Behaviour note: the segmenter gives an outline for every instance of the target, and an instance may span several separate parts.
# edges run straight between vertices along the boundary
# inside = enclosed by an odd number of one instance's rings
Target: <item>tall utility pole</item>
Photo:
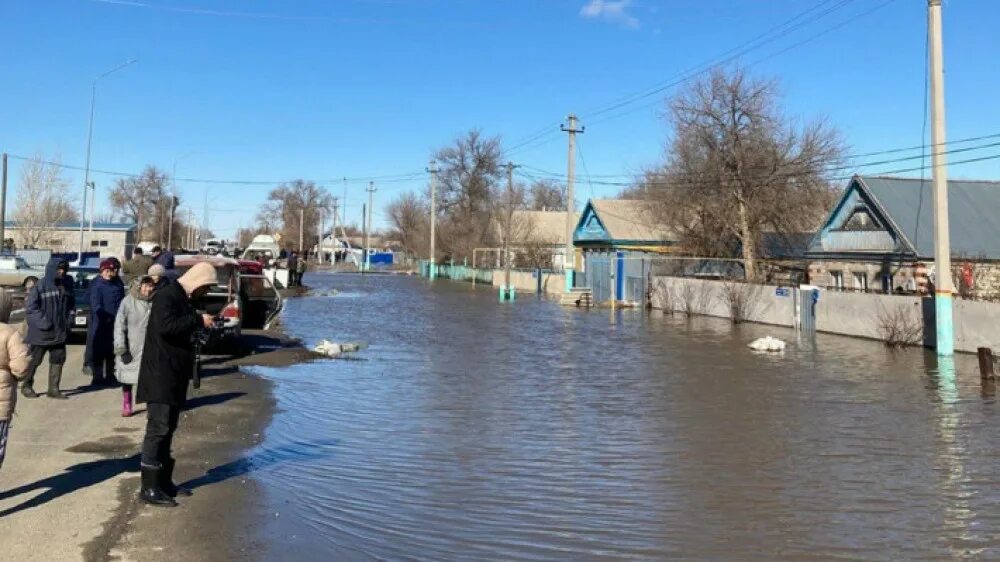
[[[574,197],[576,134],[584,132],[584,127],[577,129],[577,117],[571,113],[568,117],[568,126],[561,125],[561,130],[568,133],[568,155],[567,188],[566,202],[567,206],[566,231],[566,243],[564,259],[565,284],[566,292],[570,292],[574,285],[575,252],[573,241],[573,234],[575,227],[574,214],[575,204]]]
[[[303,249],[304,241],[304,208],[300,208],[299,219],[299,237],[298,250],[300,254],[304,254],[304,247]]]
[[[365,267],[368,263],[368,203],[361,203],[361,245],[365,247],[360,249],[364,255],[361,259],[361,265],[357,266],[361,268],[361,273],[365,273]]]
[[[947,179],[944,91],[941,0],[928,0],[928,28],[930,48],[930,81],[931,93],[933,190],[935,249],[935,275],[936,348],[938,356],[952,356],[954,351],[953,316],[952,301],[954,290],[951,274]]]
[[[338,198],[334,197],[333,200],[333,212],[331,228],[331,237],[335,243],[334,245],[334,249],[331,253],[330,264],[336,264],[336,253],[339,246],[336,242],[337,238],[336,231],[337,231],[338,213]]]
[[[431,204],[430,213],[430,237],[429,268],[428,277],[432,280],[436,278],[436,186],[438,169],[436,167],[436,162],[432,160],[427,171],[430,173]],[[477,267],[473,259],[473,268]]]
[[[515,166],[511,161],[506,164],[508,178],[507,197],[507,203],[504,209],[504,223],[503,242],[504,264],[504,285],[501,289],[501,301],[505,300],[509,301],[513,300],[513,292],[510,282],[511,264],[510,245],[510,241],[513,229],[514,197],[513,174]]]
[[[369,182],[369,185],[367,189],[368,195],[367,220],[365,230],[365,262],[365,271],[370,270],[370,256],[369,247],[370,243],[369,239],[371,231],[371,227],[373,211],[373,195],[376,190],[374,186],[374,182]]]
[[[323,264],[322,241],[323,243],[324,220],[323,209],[319,207],[318,236],[317,249],[316,256],[318,263]]]
[[[8,153],[2,153],[2,162],[0,162],[0,254],[5,250],[5,219],[6,199],[8,180]]]
[[[168,232],[166,246],[167,250],[172,249],[173,223],[174,225],[175,214],[176,208],[179,203],[178,197],[171,195],[170,202],[171,200],[171,206],[169,216]]]
[[[89,179],[93,130],[96,100],[96,86],[98,81],[103,78],[136,62],[135,58],[130,60],[96,77],[92,83],[92,96],[88,129],[85,172],[84,181],[84,190],[82,204],[82,213],[80,219],[80,243],[78,259],[82,263],[84,231],[84,221],[86,217],[87,195],[87,188],[90,187],[92,191],[91,211],[90,222],[90,232],[93,233],[93,223],[94,201],[96,190],[93,184]]]
[[[341,221],[341,225],[346,225],[347,200],[347,178],[343,176],[343,188],[344,192],[343,203],[343,207]]]

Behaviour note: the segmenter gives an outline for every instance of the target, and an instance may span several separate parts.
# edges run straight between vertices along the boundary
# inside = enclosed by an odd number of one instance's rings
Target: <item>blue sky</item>
[[[853,154],[920,144],[923,123],[925,0],[507,0],[6,0],[0,24],[5,50],[0,67],[0,150],[19,155],[59,155],[65,164],[83,165],[91,83],[95,76],[133,57],[139,62],[99,82],[92,166],[97,169],[136,172],[149,163],[171,171],[176,158],[178,177],[253,180],[358,178],[348,185],[348,221],[359,222],[365,178],[423,171],[433,150],[474,126],[503,137],[510,147],[549,131],[509,156],[518,164],[564,173],[567,141],[557,127],[569,111],[577,112],[588,130],[578,139],[587,173],[595,175],[629,174],[661,157],[666,137],[661,105],[670,88],[615,111],[598,112],[614,102],[672,80],[815,6],[799,28],[741,56],[752,72],[780,80],[788,113],[804,118],[825,117],[843,132]],[[1000,113],[993,94],[1000,90],[1000,43],[995,40],[1000,4],[992,0],[946,0],[944,19],[949,139],[1000,133]],[[225,237],[250,222],[269,185],[212,185],[209,193],[212,228]],[[405,189],[422,189],[424,177],[402,181],[376,181],[376,223],[381,225],[383,203]],[[1000,179],[1000,160],[954,167],[952,176]],[[178,186],[186,207],[202,213],[206,184],[182,181]],[[577,188],[581,198],[614,194],[618,189],[582,181]],[[114,177],[96,173],[99,209],[107,209],[106,192]],[[954,159],[1000,155],[1000,146],[956,155]],[[74,189],[80,189],[83,173],[67,171]],[[917,164],[906,163],[864,169],[873,173]],[[333,180],[330,191],[343,197],[342,182]],[[11,181],[16,186],[20,163],[14,160]]]

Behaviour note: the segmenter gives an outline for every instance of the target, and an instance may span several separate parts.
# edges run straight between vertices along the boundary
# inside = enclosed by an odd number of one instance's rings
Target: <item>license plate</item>
[[[87,320],[86,317],[76,317],[75,320],[75,325],[80,326],[86,325]]]

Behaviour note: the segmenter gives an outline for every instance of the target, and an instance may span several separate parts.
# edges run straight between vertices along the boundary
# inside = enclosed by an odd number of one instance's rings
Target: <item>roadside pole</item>
[[[944,91],[941,0],[928,0],[928,28],[930,47],[930,70],[932,133],[932,149],[935,255],[935,273],[936,351],[939,356],[952,356],[954,352],[953,311],[953,297],[954,289],[951,274],[947,179]]]
[[[567,204],[566,233],[567,237],[563,263],[564,267],[565,287],[566,292],[570,292],[574,286],[575,252],[573,242],[574,221],[573,217],[575,205],[574,198],[575,164],[575,134],[584,132],[584,128],[577,129],[577,117],[571,113],[568,117],[568,126],[560,126],[561,130],[568,133],[568,157],[566,206]]]
[[[436,246],[436,187],[437,173],[436,162],[432,160],[428,169],[430,176],[431,197],[430,220],[430,235],[429,268],[428,278],[432,280],[436,278]],[[473,260],[473,269],[476,268],[475,258]]]
[[[179,203],[177,197],[172,195],[171,198],[171,206],[169,220],[167,240],[167,249],[172,249],[173,223],[174,225],[176,207]]]
[[[504,269],[504,284],[501,288],[500,298],[501,302],[514,300],[515,294],[511,286],[511,262],[510,239],[513,228],[514,197],[513,178],[513,172],[516,167],[511,161],[506,164],[508,180],[507,195],[507,207],[504,211],[506,216],[504,217],[506,222],[503,237]],[[475,268],[475,262],[472,267]]]
[[[2,163],[0,163],[0,188],[0,254],[5,250],[5,218],[6,200],[8,180],[8,155],[6,152],[2,154]]]
[[[368,240],[367,223],[367,204],[362,202],[362,228],[363,232],[362,241],[363,258],[359,266],[362,273],[365,273],[365,269],[368,261],[367,254],[367,244]]]
[[[365,255],[365,271],[370,270],[370,254],[369,250],[371,229],[373,210],[373,195],[376,189],[372,180],[367,189],[369,197],[367,211],[367,219],[365,231],[365,247],[364,251]]]
[[[319,210],[318,232],[317,253],[316,257],[319,264],[323,264],[323,255],[322,248],[324,225],[324,217],[322,207]]]

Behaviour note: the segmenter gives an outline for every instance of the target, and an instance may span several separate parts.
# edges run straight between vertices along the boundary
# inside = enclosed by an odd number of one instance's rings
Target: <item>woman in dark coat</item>
[[[113,350],[114,336],[114,325],[119,307],[125,295],[124,285],[118,275],[115,262],[107,258],[100,263],[100,276],[93,280],[89,289],[90,311],[88,330],[88,344],[93,378],[92,385],[114,384],[114,354]]]
[[[192,304],[217,282],[215,267],[203,261],[193,266],[175,282],[169,282],[154,292],[140,366],[136,403],[147,402],[147,423],[140,463],[142,482],[140,499],[147,503],[160,506],[175,506],[174,496],[191,494],[173,484],[172,477],[175,462],[170,453],[173,434],[177,427],[180,412],[186,400],[188,382],[192,374],[195,360],[192,339],[196,329],[212,327],[212,315],[198,314]]]

